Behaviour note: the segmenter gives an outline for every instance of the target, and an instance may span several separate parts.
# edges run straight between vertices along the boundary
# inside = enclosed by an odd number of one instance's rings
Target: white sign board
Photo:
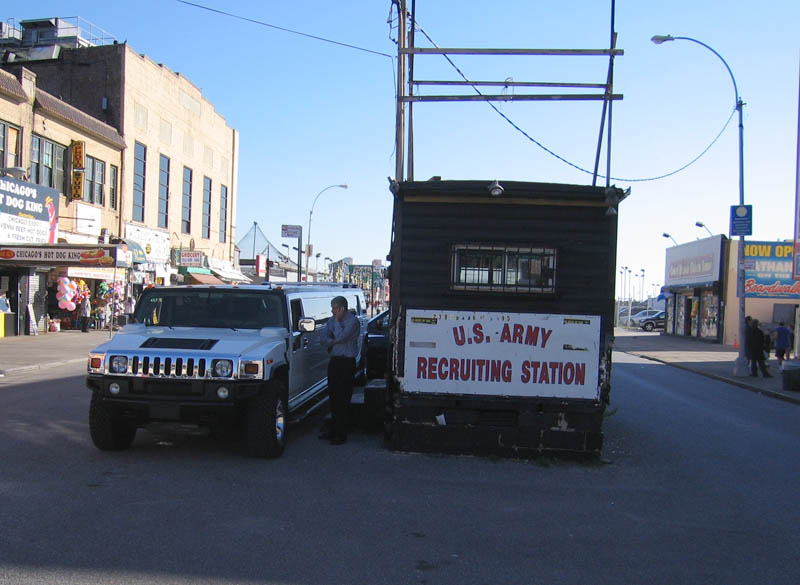
[[[288,225],[284,224],[282,227],[282,231],[281,236],[285,238],[300,238],[302,235],[302,227],[299,225]]]
[[[600,316],[427,310],[408,309],[406,313],[406,328],[404,376],[400,381],[402,389],[407,392],[595,399],[599,398],[598,375],[600,352]]]
[[[180,249],[180,265],[186,267],[204,267],[204,253],[199,251],[193,251]]]

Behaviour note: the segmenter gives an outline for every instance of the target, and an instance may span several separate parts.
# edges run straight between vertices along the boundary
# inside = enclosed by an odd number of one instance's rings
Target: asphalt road
[[[218,443],[206,437],[140,432],[131,451],[110,454],[97,451],[89,441],[87,423],[88,391],[82,386],[82,363],[0,379],[0,584],[253,584],[584,584],[793,584],[800,573],[798,492],[800,488],[800,411],[797,407],[660,364],[616,353],[611,413],[606,422],[606,463],[530,462],[392,453],[382,448],[378,435],[354,434],[346,445],[333,447],[316,439],[318,419],[290,428],[290,443],[282,459],[267,461],[246,458],[239,443]]]

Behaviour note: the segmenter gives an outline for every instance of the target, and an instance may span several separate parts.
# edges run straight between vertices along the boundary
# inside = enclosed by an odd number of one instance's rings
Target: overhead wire
[[[255,19],[224,11],[186,0],[176,0],[177,2],[197,8],[266,27],[328,43],[372,54],[394,59],[393,55],[347,43],[279,26]]]
[[[176,0],[176,2],[189,6],[243,21],[288,33],[308,38],[375,55],[389,58],[391,62],[393,83],[395,91],[395,95],[397,95],[397,78],[395,64],[396,56],[351,44],[295,30],[229,12],[186,0]],[[390,26],[390,34],[392,25],[391,8],[388,22]]]
[[[393,80],[396,96],[398,92],[396,81],[395,56],[390,54],[295,30],[207,6],[186,0],[175,0],[179,3],[225,16],[296,35],[367,53],[389,58],[392,62]],[[737,110],[734,108],[722,128],[710,143],[696,156],[688,162],[675,170],[656,176],[641,178],[608,177],[602,174],[596,175],[601,178],[626,182],[647,182],[663,179],[681,172],[694,164],[709,151],[724,133]],[[493,102],[486,102],[492,109],[511,126],[530,141],[555,158],[567,165],[581,172],[594,176],[594,172],[570,161],[552,150],[531,135],[505,114]],[[448,55],[442,55],[467,84],[468,82],[477,95],[484,95],[476,85],[471,81]],[[412,25],[416,27],[435,48],[440,49],[433,39],[415,20]],[[391,30],[393,22],[391,15],[392,10],[390,4],[390,15],[388,21]],[[398,35],[400,25],[398,21]]]
[[[712,141],[695,157],[687,163],[672,171],[657,176],[642,178],[609,177],[598,173],[597,177],[624,182],[648,182],[663,179],[674,175],[684,170],[692,165],[708,152],[726,130],[737,109],[734,108],[722,128]],[[594,172],[584,168],[568,160],[547,147],[529,134],[505,114],[492,102],[486,102],[494,111],[516,130],[547,153],[578,171],[594,176]],[[446,53],[442,55],[465,82],[469,83],[474,91],[479,95],[484,95],[480,90],[461,70]],[[441,49],[418,23],[412,23],[428,40],[436,48]]]

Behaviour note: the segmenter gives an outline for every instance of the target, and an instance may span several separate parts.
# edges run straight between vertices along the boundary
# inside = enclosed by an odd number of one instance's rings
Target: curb
[[[800,394],[797,397],[770,390],[760,388],[747,384],[736,379],[705,372],[659,359],[648,355],[640,354],[628,351],[624,353],[657,362],[686,371],[742,388],[754,393],[764,395],[776,399],[791,403],[800,405]]]
[[[39,370],[57,366],[84,362],[85,364],[87,358],[83,357],[81,358],[75,358],[64,360],[43,363],[39,364],[19,366],[8,368],[0,369],[0,376],[6,375],[6,374],[32,370]]]

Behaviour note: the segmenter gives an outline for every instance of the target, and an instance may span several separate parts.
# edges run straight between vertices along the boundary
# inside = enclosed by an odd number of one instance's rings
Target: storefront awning
[[[223,269],[211,268],[211,271],[220,278],[224,280],[230,282],[249,283],[252,281],[247,276],[240,272],[236,270],[232,269]]]
[[[123,246],[123,247],[127,246],[127,251],[131,253],[132,260],[132,264],[142,264],[147,262],[147,258],[144,250],[138,243],[132,240],[123,238],[113,238],[112,243]]]
[[[191,272],[186,274],[189,280],[189,284],[193,283],[214,285],[225,284],[224,282],[214,276],[210,274],[208,274]]]

